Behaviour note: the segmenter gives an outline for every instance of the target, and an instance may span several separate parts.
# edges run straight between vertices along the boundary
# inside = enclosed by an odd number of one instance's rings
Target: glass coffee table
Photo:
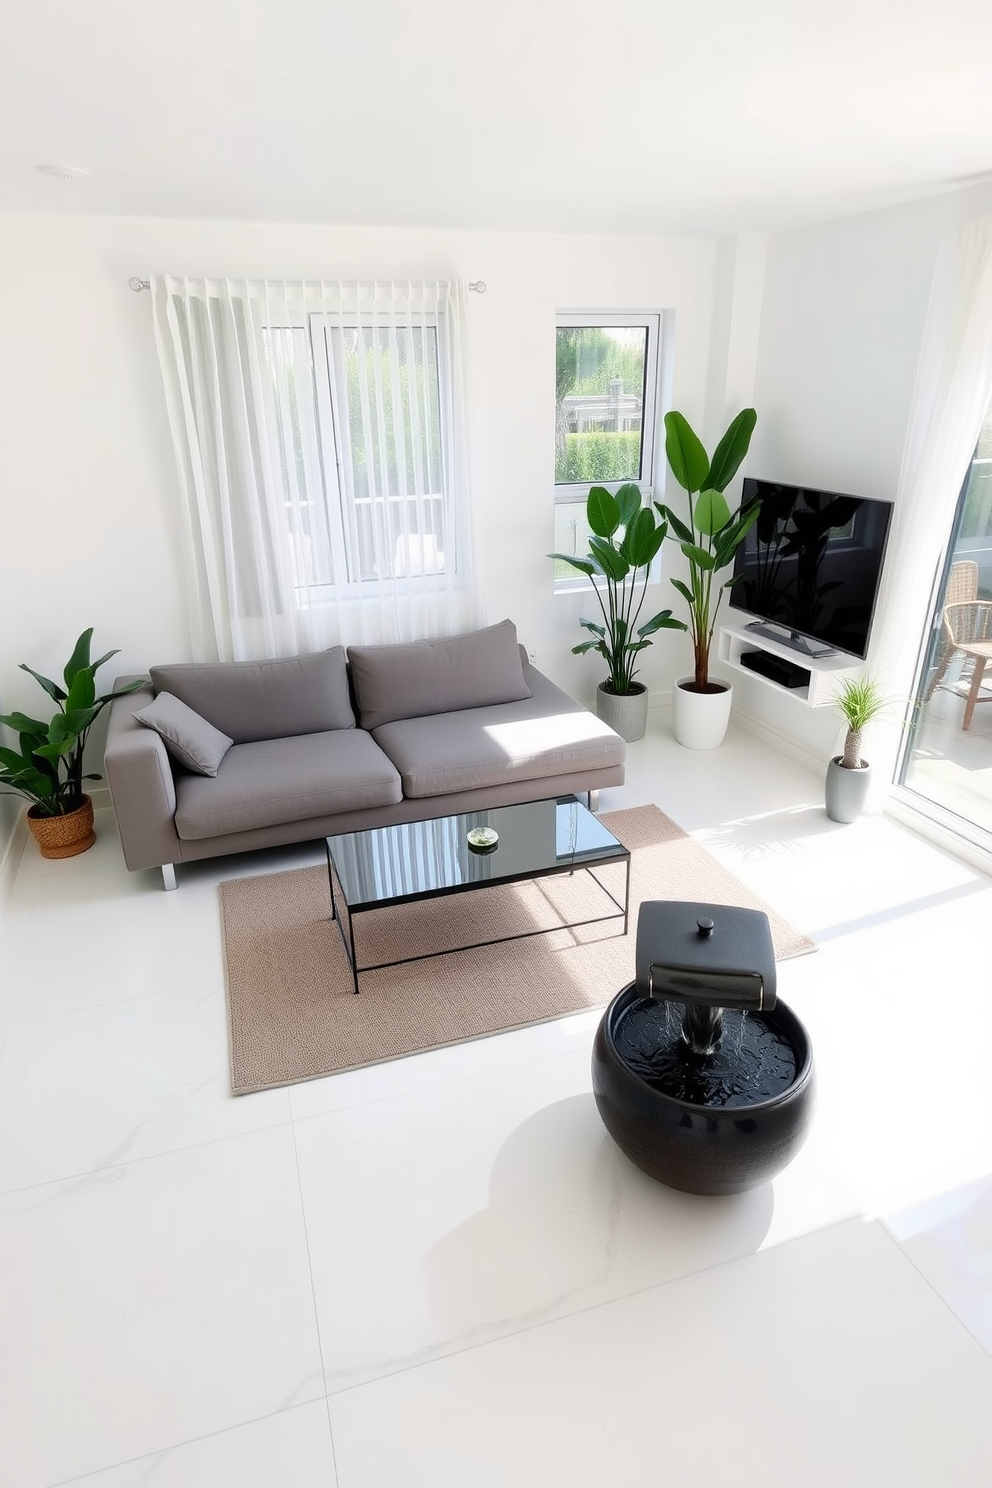
[[[326,837],[332,916],[337,921],[357,994],[361,973],[568,928],[622,918],[624,936],[629,924],[630,852],[574,795]],[[613,908],[604,914],[440,950],[358,965],[353,922],[357,915],[415,901],[445,897],[489,886],[512,884],[553,875],[570,874],[580,869],[588,872]],[[592,870],[615,862],[626,867],[622,901]],[[497,832],[495,847],[470,846],[468,833]]]

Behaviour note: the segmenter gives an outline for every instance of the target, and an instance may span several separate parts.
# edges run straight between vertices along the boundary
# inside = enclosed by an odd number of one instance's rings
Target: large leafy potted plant
[[[688,523],[667,504],[655,503],[688,563],[688,582],[672,577],[672,583],[687,602],[694,661],[694,674],[677,679],[672,693],[675,736],[686,747],[710,749],[722,743],[729,720],[732,690],[729,682],[709,677],[709,658],[716,621],[724,591],[735,582],[733,576],[721,582],[718,577],[731,563],[737,550],[758,518],[760,506],[756,503],[732,513],[724,492],[747,454],[757,415],[753,408],[745,408],[735,417],[716,447],[712,460],[685,417],[675,410],[665,416],[666,454],[673,476],[688,495]]]
[[[21,669],[33,676],[58,707],[47,723],[20,712],[0,716],[0,721],[18,735],[19,749],[0,747],[0,787],[7,787],[3,794],[18,794],[30,802],[26,820],[44,858],[71,857],[88,849],[95,842],[92,801],[83,791],[83,780],[100,780],[100,774],[83,774],[83,754],[91,725],[107,703],[144,685],[140,680],[98,697],[94,678],[97,669],[118,651],[114,650],[91,662],[90,651],[93,629],[83,631],[63,672],[64,687],[21,663]]]
[[[861,753],[863,729],[887,707],[887,701],[874,677],[856,678],[843,681],[834,703],[847,724],[843,754],[829,760],[825,786],[825,804],[828,817],[835,822],[848,823],[853,822],[863,809],[870,785],[871,770]]]
[[[597,690],[597,714],[630,743],[642,737],[646,727],[648,695],[645,686],[635,680],[637,655],[651,644],[651,637],[661,629],[686,629],[684,623],[674,618],[668,608],[641,622],[651,562],[657,557],[667,533],[667,522],[642,503],[640,490],[634,483],[622,484],[615,496],[602,486],[593,486],[587,495],[586,514],[590,531],[589,552],[584,558],[554,552],[548,556],[573,568],[590,580],[602,614],[602,623],[580,617],[580,623],[593,637],[572,647],[573,655],[594,651],[605,659],[609,673]]]

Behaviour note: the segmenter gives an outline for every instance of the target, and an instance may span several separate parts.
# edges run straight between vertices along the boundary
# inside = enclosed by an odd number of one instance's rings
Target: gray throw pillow
[[[432,640],[374,646],[349,646],[348,656],[362,727],[370,731],[392,721],[523,700],[532,696],[524,677],[515,625],[510,620],[466,634]]]
[[[187,769],[201,775],[215,777],[221,762],[233,743],[231,738],[219,730],[179,699],[167,692],[160,692],[154,701],[132,715],[136,721],[152,729],[160,735],[170,756]]]

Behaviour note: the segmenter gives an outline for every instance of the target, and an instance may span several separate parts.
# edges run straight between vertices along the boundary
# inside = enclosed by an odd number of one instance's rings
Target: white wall
[[[957,222],[988,209],[988,191],[958,192],[770,238],[768,246],[755,389],[759,419],[747,467],[750,475],[895,501],[934,269],[942,236]],[[843,730],[833,709],[814,710],[750,677],[735,680],[735,705],[805,752],[825,761],[835,750]]]
[[[218,275],[454,275],[488,283],[486,295],[470,295],[473,475],[481,594],[490,621],[510,614],[544,670],[575,695],[591,701],[598,679],[598,659],[571,657],[581,602],[552,595],[554,412],[554,321],[557,308],[673,310],[675,326],[674,399],[691,419],[703,421],[709,377],[717,245],[712,241],[383,230],[165,220],[14,215],[0,218],[0,408],[4,424],[0,447],[0,710],[37,710],[42,694],[15,665],[23,659],[47,675],[58,674],[79,631],[92,623],[99,651],[121,648],[99,679],[188,656],[178,538],[174,468],[151,329],[149,298],[128,289],[129,276],[160,272]],[[663,636],[645,656],[641,675],[655,693],[668,688],[683,638]],[[0,803],[0,860],[17,810],[9,800]],[[659,605],[679,602],[665,580]]]
[[[175,479],[146,297],[129,291],[127,279],[157,271],[218,275],[455,275],[488,282],[485,296],[470,295],[473,471],[481,594],[490,621],[510,614],[544,669],[576,696],[591,701],[599,677],[596,658],[572,658],[582,598],[554,596],[551,589],[554,317],[559,308],[671,310],[675,328],[673,399],[710,443],[740,406],[753,401],[760,415],[747,470],[758,476],[894,498],[937,245],[950,223],[989,208],[988,189],[958,193],[774,237],[716,241],[413,231],[140,219],[19,216],[0,217],[0,515],[0,711],[38,708],[40,693],[15,664],[23,659],[50,675],[59,671],[79,630],[92,623],[100,649],[122,649],[100,677],[188,655],[175,507]],[[836,718],[737,673],[735,707],[811,758],[826,759],[840,735]],[[663,633],[643,658],[642,677],[661,696],[690,661],[686,637]],[[0,796],[0,869],[19,806]],[[664,579],[657,606],[680,603]]]

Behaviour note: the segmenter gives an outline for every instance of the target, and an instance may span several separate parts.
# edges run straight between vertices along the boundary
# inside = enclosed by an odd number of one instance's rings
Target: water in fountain
[[[646,1083],[669,1097],[695,1105],[729,1107],[747,1106],[782,1095],[795,1083],[799,1063],[792,1043],[775,1022],[774,1015],[757,1014],[731,1008],[722,1009],[722,1030],[711,1053],[696,1053],[688,1046],[683,1031],[685,1006],[668,998],[644,998],[633,1001],[615,1028],[615,1047],[626,1065]]]

